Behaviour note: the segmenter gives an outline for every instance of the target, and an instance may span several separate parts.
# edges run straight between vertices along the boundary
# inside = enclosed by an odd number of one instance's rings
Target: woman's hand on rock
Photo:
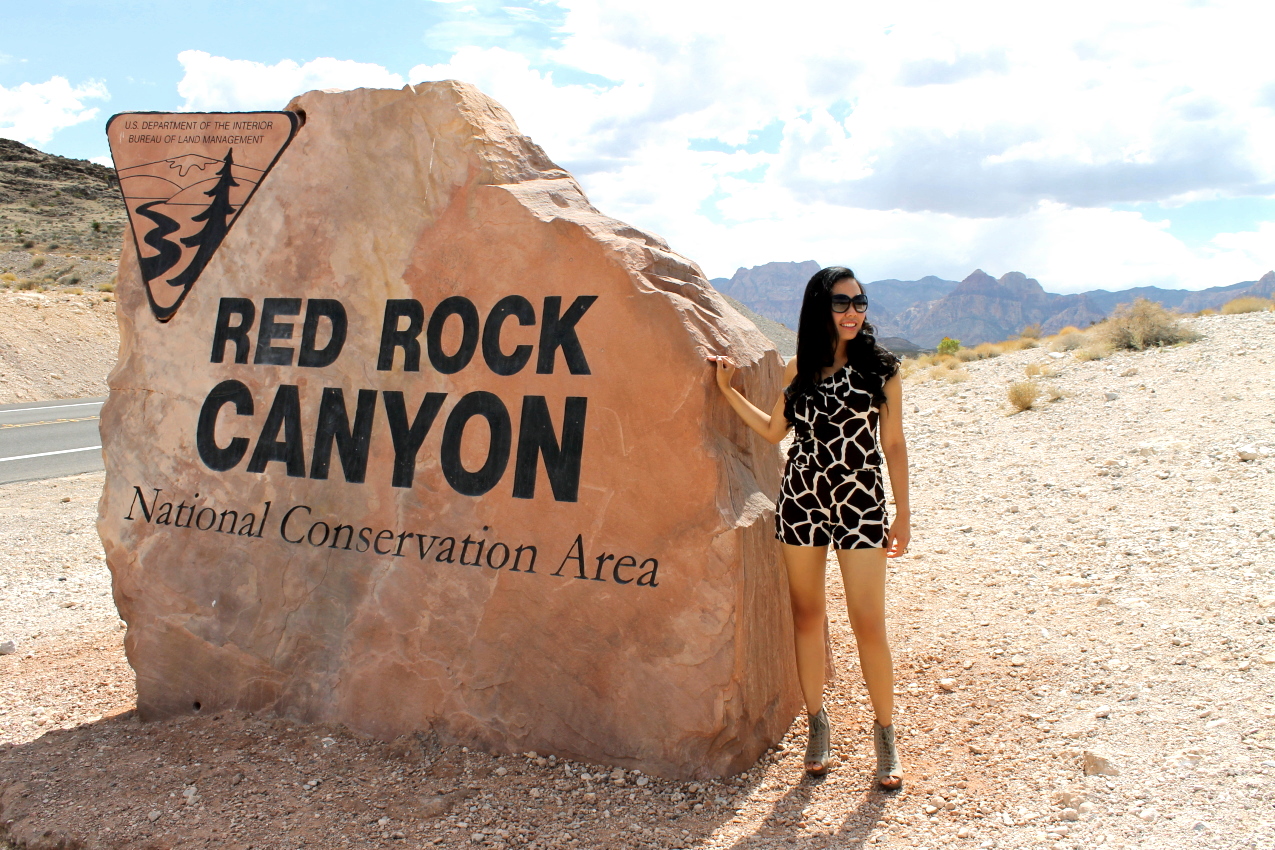
[[[716,379],[720,390],[725,391],[730,388],[734,376],[737,370],[727,357],[723,355],[709,355],[708,360],[716,365]]]

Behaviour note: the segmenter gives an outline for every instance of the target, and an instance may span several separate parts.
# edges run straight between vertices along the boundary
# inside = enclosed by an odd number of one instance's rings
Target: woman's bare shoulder
[[[790,384],[797,374],[797,360],[795,356],[787,362],[784,375],[785,384]]]

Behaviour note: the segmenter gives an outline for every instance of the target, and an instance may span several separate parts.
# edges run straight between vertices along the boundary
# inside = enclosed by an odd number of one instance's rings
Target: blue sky
[[[583,0],[487,2],[390,2],[363,7],[333,2],[175,4],[133,0],[109,4],[56,1],[7,7],[0,37],[0,134],[54,153],[101,160],[107,153],[102,126],[114,112],[153,110],[210,111],[277,108],[308,88],[353,88],[457,77],[477,85],[511,110],[523,130],[577,176],[599,210],[662,235],[713,277],[774,259],[848,264],[867,280],[1021,270],[1055,291],[1151,285],[1198,288],[1256,278],[1275,267],[1275,67],[1269,62],[1259,4],[1252,2],[1074,2],[1055,9],[1020,2],[768,3],[700,4],[655,0],[636,6]]]

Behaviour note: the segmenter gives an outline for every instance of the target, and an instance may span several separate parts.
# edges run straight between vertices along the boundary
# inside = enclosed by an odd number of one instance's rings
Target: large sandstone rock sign
[[[213,147],[203,218],[237,216],[180,301],[140,270],[161,248],[164,235],[126,242],[118,279],[121,353],[101,419],[107,474],[99,521],[145,718],[234,707],[348,725],[386,738],[431,727],[448,739],[504,750],[533,750],[679,777],[721,775],[743,769],[783,733],[798,707],[784,575],[772,534],[771,497],[778,488],[778,453],[741,426],[716,393],[704,355],[729,349],[742,362],[745,391],[768,404],[778,390],[782,365],[768,341],[708,286],[698,269],[655,237],[597,213],[569,174],[555,166],[500,106],[466,84],[442,81],[392,91],[310,92],[288,105],[298,128],[248,203],[217,188],[236,173]]]

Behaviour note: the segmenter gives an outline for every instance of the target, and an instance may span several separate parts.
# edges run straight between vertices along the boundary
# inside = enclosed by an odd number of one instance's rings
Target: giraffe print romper
[[[887,544],[888,524],[876,436],[880,414],[862,376],[847,364],[794,404],[795,431],[776,508],[776,537],[787,544],[803,546],[833,545],[834,549],[884,548]]]

